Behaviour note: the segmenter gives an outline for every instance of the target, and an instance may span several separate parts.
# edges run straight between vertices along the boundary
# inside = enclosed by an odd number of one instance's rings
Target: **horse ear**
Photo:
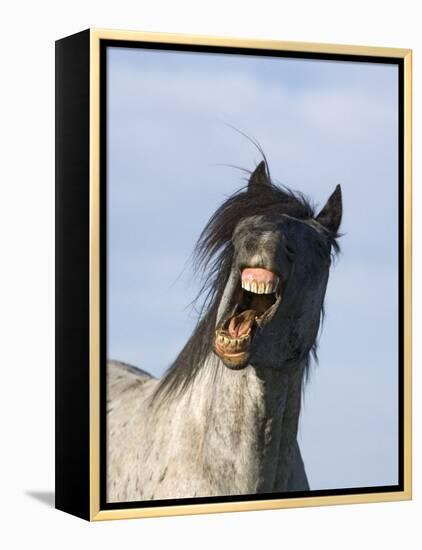
[[[251,175],[248,184],[248,190],[255,188],[255,186],[267,185],[269,184],[269,180],[266,168],[266,165],[264,161],[261,161]]]
[[[321,211],[316,218],[317,221],[327,229],[333,233],[337,233],[339,227],[341,222],[342,216],[342,194],[340,185],[337,185],[335,190],[329,198],[323,209]]]

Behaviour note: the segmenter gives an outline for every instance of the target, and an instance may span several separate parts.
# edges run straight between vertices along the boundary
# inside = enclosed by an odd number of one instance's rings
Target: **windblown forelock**
[[[259,215],[280,215],[285,214],[300,219],[308,219],[314,217],[315,213],[314,207],[304,195],[298,192],[294,192],[284,187],[279,187],[271,183],[256,188],[241,189],[229,197],[216,211],[210,219],[200,235],[194,251],[196,269],[205,271],[213,259],[224,246],[231,241],[232,236],[237,224],[246,218]]]
[[[284,187],[279,187],[271,183],[256,189],[242,188],[230,196],[215,212],[211,217],[201,233],[195,246],[193,256],[193,265],[195,273],[205,281],[193,303],[201,303],[199,310],[201,316],[207,312],[215,300],[220,300],[229,276],[234,254],[232,237],[237,226],[241,221],[252,216],[263,215],[279,215],[286,214],[299,219],[308,219],[314,217],[315,213],[314,207],[304,195]]]

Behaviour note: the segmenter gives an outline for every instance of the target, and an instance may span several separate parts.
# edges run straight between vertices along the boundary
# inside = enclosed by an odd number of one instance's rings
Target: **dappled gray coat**
[[[332,255],[338,248],[336,241],[342,213],[341,192],[339,185],[317,217],[308,201],[300,194],[274,185],[270,179],[267,164],[263,160],[250,177],[248,186],[227,199],[214,214],[203,231],[196,246],[197,265],[207,276],[203,291],[205,299],[201,317],[191,337],[164,377],[159,381],[143,371],[116,361],[109,361],[107,377],[107,501],[112,502],[302,491],[309,489],[297,439],[303,380],[315,348]]]

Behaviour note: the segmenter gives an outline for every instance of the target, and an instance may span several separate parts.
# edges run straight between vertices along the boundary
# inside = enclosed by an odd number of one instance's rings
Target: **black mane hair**
[[[194,249],[193,264],[195,273],[203,277],[204,283],[194,303],[201,303],[198,322],[191,336],[175,360],[159,383],[155,392],[153,402],[158,398],[186,390],[199,371],[210,352],[211,354],[219,304],[230,274],[234,254],[234,250],[231,239],[235,228],[242,219],[256,215],[286,214],[298,219],[310,219],[315,217],[315,209],[311,202],[301,193],[269,182],[265,185],[244,187],[233,194],[216,210],[201,233]],[[336,240],[337,235],[328,235],[334,252],[338,251]],[[316,357],[316,348],[311,350],[311,354]]]

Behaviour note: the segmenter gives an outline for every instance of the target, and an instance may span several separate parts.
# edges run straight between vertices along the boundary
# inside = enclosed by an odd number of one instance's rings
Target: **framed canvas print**
[[[404,49],[233,39],[90,29],[56,42],[56,507],[91,520],[411,499],[411,51]]]

